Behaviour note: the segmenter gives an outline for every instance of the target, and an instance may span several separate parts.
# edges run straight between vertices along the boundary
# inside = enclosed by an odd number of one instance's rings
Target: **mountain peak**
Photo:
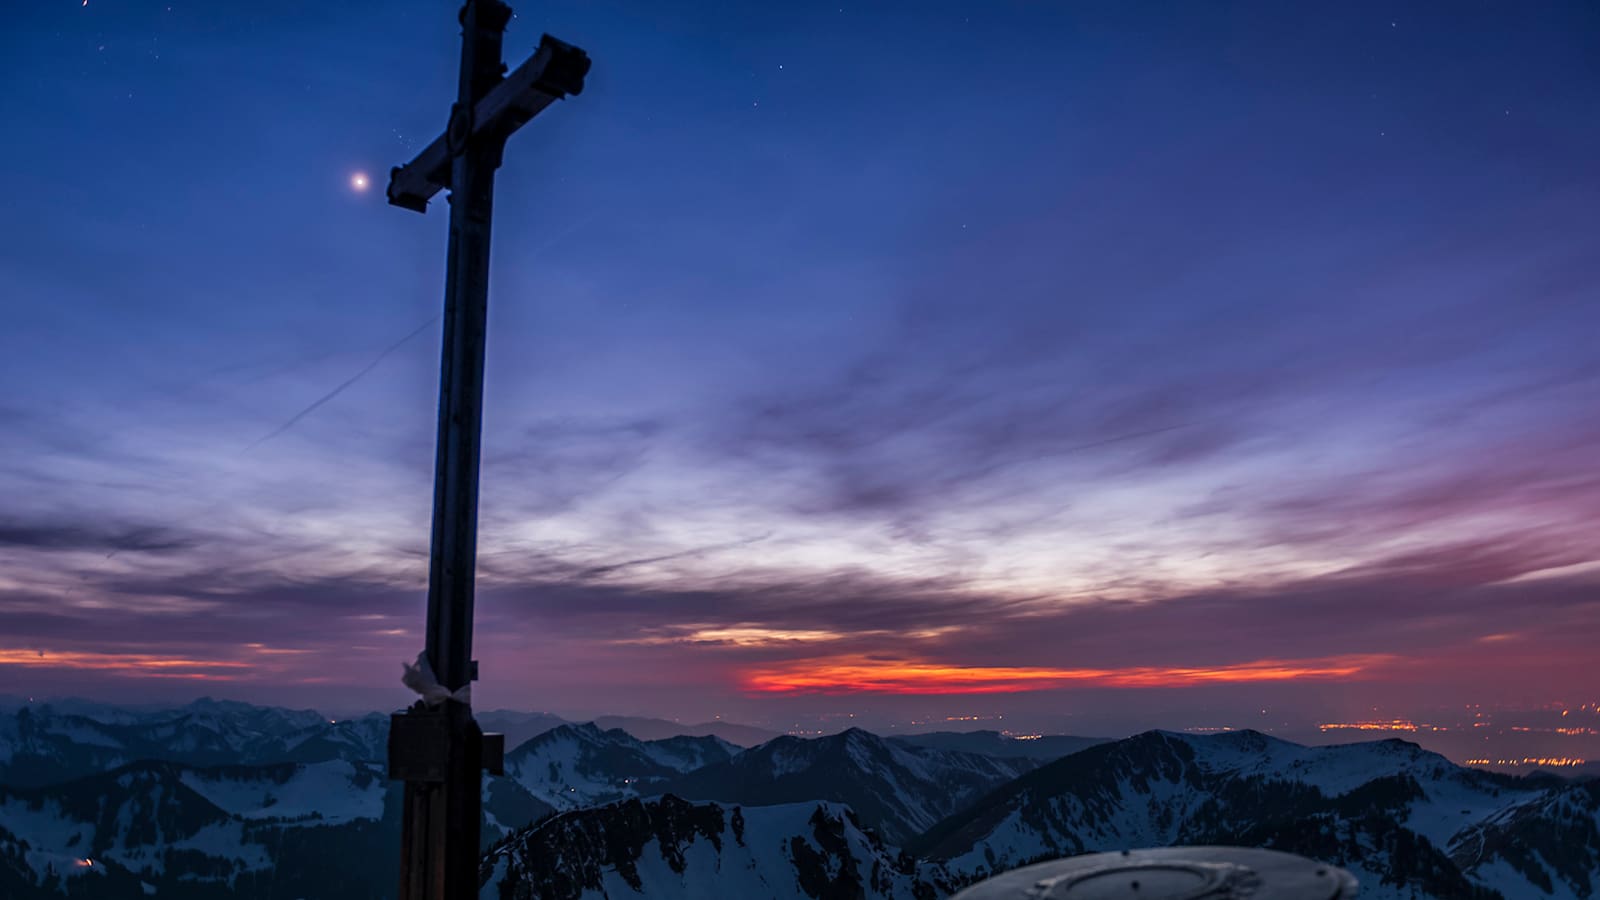
[[[584,743],[608,743],[617,742],[632,743],[632,737],[617,729],[603,729],[592,721],[572,723],[565,723],[552,727],[530,739],[530,743],[566,739],[574,739]]]
[[[663,786],[665,790],[693,800],[711,800],[755,806],[824,800],[848,804],[866,824],[891,840],[902,840],[917,833],[959,808],[1032,767],[1028,761],[997,759],[959,751],[948,751],[897,743],[860,728],[853,727],[834,734],[811,738],[784,735],[716,764],[693,771]]]

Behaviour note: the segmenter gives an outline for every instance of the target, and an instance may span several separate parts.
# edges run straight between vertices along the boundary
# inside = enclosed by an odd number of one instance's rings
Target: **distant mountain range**
[[[507,749],[515,747],[553,728],[568,723],[565,719],[549,713],[500,710],[493,710],[485,712],[475,712],[475,718],[484,732],[497,732],[505,735],[505,745]]]
[[[330,760],[383,761],[389,717],[375,713],[351,720],[330,720],[311,710],[290,710],[223,701],[201,700],[180,708],[147,712],[78,704],[62,708],[47,704],[22,706],[0,718],[0,784],[22,787],[50,784],[106,770],[139,760],[158,759],[201,766],[323,762]]]
[[[665,783],[660,790],[688,799],[721,801],[736,805],[767,806],[828,801],[846,805],[867,825],[892,842],[906,841],[1001,785],[1034,768],[1038,761],[1024,758],[999,758],[956,750],[942,750],[885,739],[857,728],[839,734],[811,739],[779,737],[720,762],[706,766]]]
[[[620,729],[558,722],[508,750],[506,776],[485,779],[486,895],[507,898],[847,897],[934,900],[988,875],[1034,861],[1090,851],[1176,844],[1229,843],[1277,848],[1346,866],[1362,880],[1362,900],[1577,898],[1600,896],[1600,779],[1514,777],[1465,769],[1401,740],[1309,748],[1250,731],[1204,736],[1153,731],[1118,741],[1065,737],[1022,741],[992,732],[882,737],[857,729],[821,738],[775,737],[747,749],[714,735],[644,738]],[[382,771],[386,716],[330,721],[314,713],[208,701],[170,711],[24,705],[0,716],[0,897],[393,897],[401,790]],[[535,714],[505,714],[512,728],[543,724]]]
[[[642,740],[655,740],[677,736],[713,736],[740,747],[751,747],[780,736],[780,733],[747,725],[719,720],[689,725],[662,719],[626,716],[602,716],[593,720],[594,724],[603,729],[620,729]]]

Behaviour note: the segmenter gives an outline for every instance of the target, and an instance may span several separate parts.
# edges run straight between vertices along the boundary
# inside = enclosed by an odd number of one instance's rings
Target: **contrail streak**
[[[578,578],[587,578],[603,576],[623,569],[660,562],[704,555],[745,546],[767,540],[771,536],[771,532],[757,536],[720,544],[716,544],[654,557],[642,558],[615,563],[590,567],[577,573]]]
[[[281,434],[350,387],[375,368],[388,356],[430,328],[440,319],[442,314],[435,314],[420,326],[383,350],[364,367],[349,378],[296,414],[274,430],[251,444],[247,449],[252,449]]]
[[[251,444],[246,450],[252,449],[288,430],[308,415],[337,396],[371,371],[389,355],[430,327],[442,317],[442,313],[435,315],[416,329],[385,349],[368,364],[354,375],[308,406],[274,430]],[[596,210],[581,218],[569,227],[536,245],[527,252],[531,255],[540,253],[585,227],[603,214],[604,210]]]

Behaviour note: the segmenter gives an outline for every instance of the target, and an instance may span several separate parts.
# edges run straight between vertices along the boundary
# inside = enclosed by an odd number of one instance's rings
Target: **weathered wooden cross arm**
[[[450,189],[452,159],[466,143],[485,140],[502,141],[555,101],[581,93],[592,62],[583,50],[545,34],[536,53],[481,98],[466,117],[456,110],[446,130],[406,165],[393,168],[387,194],[389,204],[425,213],[429,200],[440,190]]]

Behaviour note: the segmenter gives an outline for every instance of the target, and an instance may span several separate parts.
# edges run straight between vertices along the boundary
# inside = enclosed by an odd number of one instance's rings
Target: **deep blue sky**
[[[1592,3],[1071,3],[721,4],[564,2],[520,5],[506,43],[514,64],[549,30],[596,60],[585,94],[551,109],[512,140],[499,181],[492,281],[478,651],[489,705],[752,717],[850,707],[899,717],[977,701],[1023,711],[1293,705],[1315,716],[1348,716],[1377,702],[1590,701],[1600,695],[1592,651],[1600,632],[1592,562],[1600,560],[1596,334],[1600,332],[1600,13]],[[459,52],[454,3],[41,2],[8,8],[0,39],[6,215],[0,225],[0,689],[124,697],[211,694],[325,705],[399,705],[398,663],[419,649],[446,216],[386,208],[382,182],[444,125]]]

